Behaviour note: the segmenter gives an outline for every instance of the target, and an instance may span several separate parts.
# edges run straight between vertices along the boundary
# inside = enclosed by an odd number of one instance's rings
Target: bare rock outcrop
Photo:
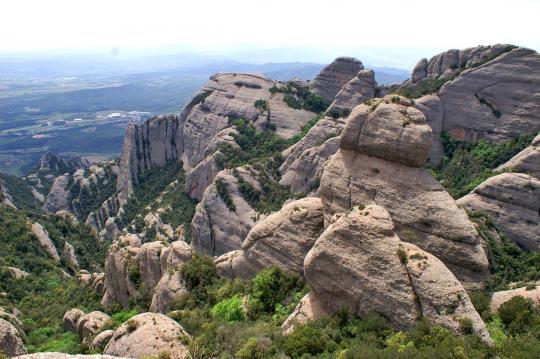
[[[453,138],[460,141],[474,141],[481,138],[494,142],[508,141],[522,134],[536,134],[540,129],[540,55],[533,50],[504,44],[498,44],[491,46],[481,46],[460,50],[450,50],[435,56],[426,63],[425,59],[420,60],[413,72],[412,82],[404,85],[406,87],[428,81],[439,81],[448,80],[437,93],[441,103],[433,114],[437,118],[432,121],[430,111],[423,111],[430,122],[440,123],[439,127],[434,129],[434,135],[438,136],[438,131],[446,131]],[[430,156],[433,164],[438,164],[440,160],[439,141],[435,138],[434,153]]]
[[[187,358],[188,354],[187,344],[191,339],[190,335],[176,322],[172,319],[162,314],[148,313],[144,313],[135,316],[123,324],[117,329],[104,350],[104,354],[109,355],[139,358],[152,356],[165,355],[172,359],[182,359]]]
[[[63,325],[64,329],[68,331],[77,332],[77,324],[81,317],[83,317],[86,313],[80,309],[76,308],[72,308],[74,309],[69,310],[64,314],[63,321]]]
[[[90,346],[91,349],[101,349],[105,347],[114,335],[114,331],[112,330],[105,330],[95,336]]]
[[[131,278],[135,278],[139,272],[138,259],[139,248],[130,246],[123,246],[122,241],[119,244],[113,244],[109,250],[105,262],[105,291],[101,303],[105,306],[110,306],[116,303],[120,303],[123,307],[127,307],[131,299],[135,297],[138,293],[137,289],[130,278],[131,271]]]
[[[54,213],[61,210],[65,210],[68,206],[68,197],[69,193],[66,189],[70,178],[68,174],[59,176],[55,179],[51,188],[48,194],[47,194],[45,202],[43,206],[43,210],[48,213]]]
[[[508,238],[523,248],[534,251],[540,251],[540,180],[532,176],[521,173],[504,173],[488,179],[478,186],[471,192],[457,201],[459,205],[471,211],[488,214],[498,227]]]
[[[166,310],[167,306],[176,298],[186,293],[185,285],[179,274],[181,267],[192,258],[192,251],[189,245],[182,241],[176,241],[167,246],[159,241],[146,243],[141,246],[134,240],[130,246],[127,242],[130,238],[122,237],[125,242],[112,245],[109,251],[105,263],[105,272],[104,295],[102,299],[102,304],[108,306],[118,303],[125,307],[129,305],[130,300],[138,296],[142,287],[151,293],[152,297],[150,310],[158,312]]]
[[[39,242],[42,247],[52,258],[54,260],[59,263],[60,261],[60,257],[56,248],[52,241],[49,237],[48,233],[41,224],[36,222],[31,225],[32,232]]]
[[[240,248],[249,231],[260,219],[255,211],[243,197],[239,189],[239,181],[232,170],[227,169],[218,173],[212,185],[207,188],[201,201],[197,206],[194,217],[191,223],[192,227],[192,241],[191,246],[195,252],[215,256]],[[247,166],[235,169],[243,179],[254,186],[257,190],[261,189],[256,177],[257,171]],[[224,202],[222,196],[228,196],[234,208]]]
[[[417,320],[427,316],[433,324],[444,326],[459,332],[459,320],[466,317],[472,321],[474,332],[482,337],[486,342],[490,342],[490,337],[481,318],[475,310],[463,286],[438,258],[410,243],[402,242],[396,234],[394,224],[388,212],[382,207],[375,205],[369,205],[362,209],[356,206],[346,213],[339,213],[334,216],[330,225],[317,240],[305,259],[304,264],[305,278],[311,289],[311,293],[326,312],[335,313],[346,308],[349,312],[361,317],[372,312],[380,313],[397,329],[406,330],[414,327]]]
[[[14,279],[23,279],[29,276],[31,274],[27,272],[16,267],[5,267]]]
[[[79,267],[79,265],[75,251],[74,247],[69,242],[65,241],[64,244],[63,252],[62,252],[64,257],[66,258],[70,267],[75,268],[75,269]]]
[[[320,72],[311,83],[311,87],[312,91],[329,101],[333,101],[335,97],[345,84],[346,84],[358,74],[358,72],[364,69],[362,62],[358,59],[347,57],[338,57],[331,63],[324,68]]]
[[[292,333],[297,325],[302,324],[319,319],[330,314],[328,310],[320,300],[311,292],[304,296],[291,314],[282,325],[282,330],[285,335]]]
[[[102,331],[102,329],[110,318],[107,314],[99,311],[94,311],[80,317],[77,323],[77,332],[80,340],[86,345],[90,345],[95,336]]]
[[[279,211],[269,216],[253,227],[242,244],[241,250],[226,253],[215,260],[218,271],[221,275],[231,278],[250,278],[262,269],[273,266],[280,267],[288,271],[303,275],[303,259],[323,230],[324,225],[321,200],[317,198],[304,198],[287,204]]]
[[[192,258],[192,251],[189,245],[182,241],[176,241],[169,246],[162,250],[160,258],[162,276],[154,289],[150,309],[151,312],[162,312],[166,311],[170,303],[175,299],[187,294],[187,289],[183,280],[180,274],[180,268]]]
[[[328,111],[349,111],[358,105],[363,103],[368,100],[375,97],[376,94],[377,84],[375,80],[375,74],[373,70],[360,70],[358,74],[345,84],[337,94]]]
[[[396,224],[396,230],[401,239],[415,244],[439,258],[467,288],[480,287],[489,274],[488,261],[480,243],[479,236],[466,214],[436,180],[422,167],[429,153],[432,141],[432,132],[422,113],[407,100],[397,96],[389,96],[372,105],[360,105],[352,111],[341,137],[340,149],[328,162],[322,177],[320,191],[327,225],[335,213],[344,212],[357,205],[377,204],[386,207]]]
[[[5,320],[0,318],[0,352],[10,357],[13,357],[26,354],[27,352],[23,340],[20,335],[19,331],[9,322]]]

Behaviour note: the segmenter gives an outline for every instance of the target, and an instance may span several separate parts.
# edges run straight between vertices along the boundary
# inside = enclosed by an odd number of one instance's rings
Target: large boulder
[[[396,225],[396,230],[401,239],[415,244],[439,258],[468,289],[481,287],[489,272],[487,258],[480,243],[478,234],[463,209],[459,208],[451,197],[423,166],[430,150],[432,138],[432,132],[422,113],[409,101],[397,96],[389,96],[371,105],[360,105],[353,110],[342,133],[340,149],[327,163],[321,181],[320,193],[327,225],[335,213],[344,212],[357,205],[377,204],[385,207],[390,213]]]
[[[368,205],[363,209],[356,206],[346,213],[336,214],[328,228],[317,240],[305,259],[304,268],[306,281],[320,306],[330,313],[336,313],[344,309],[361,317],[373,312],[380,313],[396,328],[402,330],[412,329],[419,318],[426,317],[434,324],[444,326],[458,332],[460,320],[466,318],[472,320],[474,332],[482,337],[486,342],[490,342],[489,335],[482,320],[474,308],[463,286],[439,259],[415,245],[401,241],[395,232],[394,223],[385,209],[376,205]]]
[[[359,71],[364,69],[362,62],[358,59],[347,57],[338,57],[331,63],[324,68],[320,72],[311,83],[311,90],[322,97],[329,101],[333,101],[335,97],[345,84],[346,84],[357,75]]]
[[[167,355],[168,358],[175,359],[183,359],[187,357],[188,353],[187,343],[192,339],[188,333],[176,322],[172,319],[162,314],[148,313],[144,313],[133,317],[118,328],[104,350],[104,354],[109,355],[139,358],[146,356],[150,356]]]
[[[303,275],[303,259],[323,230],[323,220],[322,205],[319,198],[304,198],[287,204],[278,212],[271,215],[253,227],[244,241],[241,250],[226,253],[215,260],[219,274],[231,278],[250,278],[262,269],[273,266],[280,267],[288,271]]]
[[[470,193],[458,200],[458,204],[470,211],[488,214],[507,238],[524,248],[534,251],[540,251],[540,180],[527,174],[519,173],[504,173],[488,179],[478,186]]]
[[[98,311],[94,311],[84,315],[78,320],[77,325],[77,332],[81,341],[86,345],[90,345],[95,336],[101,332],[106,323],[110,320],[110,316],[102,312]]]
[[[26,354],[26,349],[23,340],[20,335],[19,331],[9,322],[5,320],[0,318],[0,352],[10,357],[13,357]]]
[[[86,313],[80,309],[76,308],[72,308],[74,309],[69,310],[64,314],[63,321],[63,325],[64,329],[68,331],[77,332],[77,324],[81,317],[83,317]]]

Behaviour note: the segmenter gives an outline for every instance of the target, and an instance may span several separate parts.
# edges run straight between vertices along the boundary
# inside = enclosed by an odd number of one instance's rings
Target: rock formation
[[[99,311],[94,311],[80,317],[77,323],[77,333],[81,342],[87,345],[90,345],[97,334],[101,332],[106,323],[111,319],[107,314]]]
[[[104,350],[104,354],[137,358],[164,355],[172,359],[182,359],[187,358],[188,352],[187,344],[191,339],[188,333],[176,322],[170,318],[162,314],[144,313],[135,316],[123,324],[117,329]]]
[[[352,111],[341,137],[340,149],[328,162],[322,177],[320,191],[325,218],[327,225],[335,213],[344,212],[357,205],[379,204],[389,211],[396,225],[396,231],[402,240],[413,243],[441,259],[455,275],[468,288],[481,286],[488,274],[488,262],[475,229],[465,213],[434,178],[422,168],[430,150],[432,139],[432,132],[423,114],[408,101],[397,96],[389,96],[371,105],[360,105]]]
[[[284,185],[290,186],[293,192],[308,192],[315,187],[318,187],[318,182],[328,158],[337,151],[336,140],[329,140],[339,136],[345,124],[345,118],[334,118],[330,116],[326,116],[319,120],[307,133],[301,140],[282,152],[285,159],[280,168],[282,175],[280,183]]]
[[[191,259],[192,253],[188,244],[179,240],[167,246],[158,241],[146,243],[142,245],[135,243],[128,244],[126,238],[125,240],[113,245],[108,252],[105,264],[105,289],[101,304],[108,306],[118,303],[125,307],[129,305],[130,300],[139,295],[139,290],[142,286],[152,294],[151,311],[164,311],[171,301],[186,292],[183,281],[179,275],[179,270],[183,264]]]
[[[68,174],[58,176],[54,181],[50,191],[47,195],[45,202],[43,206],[43,210],[48,213],[54,213],[60,210],[68,209],[68,195],[69,193],[66,189],[70,178]]]
[[[325,67],[314,79],[311,84],[312,91],[329,101],[333,101],[336,96],[341,89],[345,85],[358,74],[358,72],[364,69],[362,62],[355,58],[341,57],[336,59],[330,64]]]
[[[95,336],[90,346],[91,349],[102,349],[106,346],[113,336],[115,331],[111,330],[105,330]]]
[[[435,56],[427,62],[425,58],[419,61],[413,72],[411,83],[405,84],[405,87],[430,81],[447,79],[449,81],[437,92],[440,99],[440,109],[436,111],[435,116],[441,116],[440,120],[432,120],[436,123],[440,123],[440,130],[448,132],[455,140],[470,141],[482,138],[496,142],[510,140],[522,134],[536,134],[540,129],[540,98],[539,94],[540,84],[540,54],[532,50],[504,44],[489,46],[482,46],[460,50],[450,50]],[[432,163],[439,164],[440,154],[434,153]],[[439,151],[440,146],[435,138],[434,151]],[[429,122],[432,122],[429,112],[425,112]],[[439,136],[437,131],[434,127],[434,135]]]
[[[305,279],[311,290],[311,301],[316,300],[318,311],[336,313],[345,308],[351,313],[361,317],[372,312],[381,313],[396,329],[412,329],[419,318],[428,317],[431,322],[458,331],[460,319],[467,318],[472,321],[474,332],[482,337],[486,342],[490,342],[489,335],[482,320],[474,308],[465,290],[461,284],[439,259],[413,244],[402,242],[396,234],[394,224],[388,212],[382,207],[375,205],[369,205],[362,209],[356,205],[348,212],[334,215],[329,225],[306,256],[304,263]],[[299,308],[295,313],[305,313]]]
[[[26,354],[26,348],[24,347],[24,343],[18,331],[12,324],[5,320],[0,318],[0,352],[10,357],[13,357]]]
[[[73,308],[65,313],[63,319],[63,326],[65,330],[75,332],[77,331],[77,324],[80,318],[87,314],[83,311],[77,308]]]
[[[472,192],[458,200],[458,204],[470,211],[488,214],[498,227],[508,238],[524,248],[534,251],[540,251],[540,180],[527,174],[519,173],[504,173],[490,178],[475,188]]]
[[[239,180],[234,175],[233,170],[225,170],[218,173],[213,184],[207,188],[201,201],[197,206],[195,214],[191,223],[193,239],[191,245],[195,252],[215,256],[240,248],[245,237],[259,219],[256,212],[243,197],[239,189]],[[257,172],[251,167],[247,166],[235,169],[243,179],[253,185],[257,190],[261,189],[257,179]],[[230,197],[230,201],[234,206],[234,211],[224,202],[218,190],[219,183],[223,186],[223,191]]]
[[[377,84],[375,80],[375,74],[373,70],[360,70],[357,75],[344,85],[336,95],[334,100],[330,106],[328,111],[349,111],[358,105],[363,103],[368,100],[374,98],[376,95]]]
[[[221,275],[231,278],[250,278],[262,269],[273,266],[280,267],[288,271],[303,275],[303,259],[323,230],[323,220],[322,205],[319,198],[305,198],[287,204],[279,211],[269,216],[253,227],[242,244],[242,249],[226,253],[215,260],[218,271]]]
[[[49,237],[47,232],[40,223],[35,222],[31,226],[32,232],[46,253],[48,253],[52,258],[52,259],[58,263],[60,262],[60,257],[56,248],[52,241]]]

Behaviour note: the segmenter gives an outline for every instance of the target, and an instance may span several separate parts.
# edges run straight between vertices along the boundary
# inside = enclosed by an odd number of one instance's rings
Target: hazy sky
[[[486,1],[468,0],[439,1],[409,0],[330,1],[266,0],[170,1],[164,0],[0,0],[0,52],[70,49],[84,50],[100,48],[138,49],[145,48],[156,48],[173,45],[184,45],[199,51],[214,52],[277,47],[305,47],[325,49],[370,47],[398,49],[402,48],[431,49],[463,48],[480,44],[508,43],[540,49],[540,30],[538,23],[540,0],[490,0]]]

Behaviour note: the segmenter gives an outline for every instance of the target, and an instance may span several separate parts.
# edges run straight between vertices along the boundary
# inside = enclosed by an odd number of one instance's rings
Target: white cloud
[[[330,1],[266,0],[171,1],[165,0],[142,1],[132,0],[2,0],[0,4],[0,51],[33,50],[57,48],[83,49],[116,47],[125,48],[146,48],[178,44],[187,45],[204,50],[235,48],[284,46],[329,47],[373,47],[460,48],[482,44],[505,42],[540,49],[540,40],[536,19],[540,13],[540,1],[532,0],[501,1],[497,0],[481,1],[468,0],[440,1],[413,0],[407,1],[388,0],[384,1],[334,0]]]

